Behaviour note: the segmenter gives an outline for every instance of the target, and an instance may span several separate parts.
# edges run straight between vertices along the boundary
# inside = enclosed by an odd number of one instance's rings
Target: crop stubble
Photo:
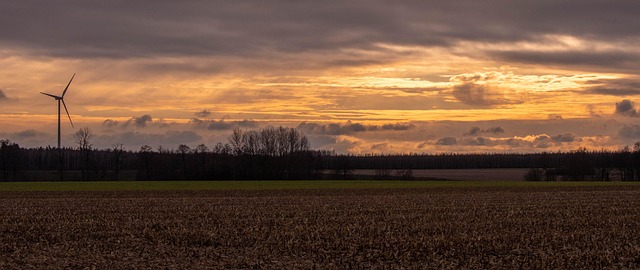
[[[462,188],[220,191],[25,192],[0,192],[0,269],[46,268],[263,268],[470,268],[502,267],[551,268],[640,268],[640,186],[621,187],[523,188]]]

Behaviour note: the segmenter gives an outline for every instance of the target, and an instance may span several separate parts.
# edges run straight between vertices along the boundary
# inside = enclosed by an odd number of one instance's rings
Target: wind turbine
[[[75,72],[71,79],[63,91],[62,95],[60,96],[53,95],[48,93],[40,92],[41,94],[49,96],[53,98],[58,101],[58,142],[57,140],[58,145],[58,149],[61,149],[61,108],[60,104],[62,103],[67,114],[72,127],[74,127],[66,105],[64,101],[64,97],[72,81],[75,76]]]

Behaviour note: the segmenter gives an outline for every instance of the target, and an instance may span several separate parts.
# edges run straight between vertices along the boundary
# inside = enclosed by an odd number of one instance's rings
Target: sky
[[[277,125],[296,128],[310,139],[312,148],[352,154],[530,152],[570,151],[584,147],[591,150],[617,150],[640,141],[640,32],[640,1],[545,0],[533,1],[488,0],[432,1],[275,1],[54,1],[8,0],[0,2],[0,139],[8,139],[25,147],[57,145],[57,103],[39,92],[60,94],[73,74],[77,74],[64,97],[75,126],[62,118],[62,145],[75,148],[73,133],[85,126],[94,131],[93,147],[106,148],[122,143],[130,151],[145,145],[175,149],[178,144],[214,146],[218,142],[225,143],[234,128],[248,130]]]

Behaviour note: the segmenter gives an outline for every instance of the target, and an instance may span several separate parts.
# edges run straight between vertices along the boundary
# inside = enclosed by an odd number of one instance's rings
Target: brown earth
[[[318,269],[340,268],[581,268],[639,268],[640,261],[640,186],[623,187],[547,188],[471,188],[232,191],[165,192],[151,191],[105,192],[0,192],[0,269],[132,269],[196,269],[213,268]]]

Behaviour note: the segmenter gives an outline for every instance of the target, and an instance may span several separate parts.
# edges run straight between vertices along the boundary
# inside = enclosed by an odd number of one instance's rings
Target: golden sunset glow
[[[494,7],[483,14],[437,2],[410,5],[398,3],[393,13],[386,12],[382,2],[373,1],[363,8],[340,2],[330,6],[318,3],[278,4],[255,3],[245,6],[235,3],[217,9],[215,3],[191,4],[179,7],[141,7],[134,3],[102,10],[88,2],[67,10],[63,19],[37,13],[36,9],[60,9],[54,2],[39,6],[0,4],[13,15],[0,20],[0,79],[0,136],[26,146],[54,145],[57,105],[39,92],[62,92],[73,72],[77,74],[65,98],[76,128],[89,127],[98,134],[94,143],[99,148],[121,143],[134,150],[145,144],[171,148],[180,143],[210,145],[225,141],[233,128],[249,129],[277,125],[296,127],[310,137],[313,147],[345,153],[498,152],[533,152],[577,149],[575,148],[616,149],[640,140],[636,95],[640,92],[638,35],[617,24],[592,24],[603,16],[626,17],[628,7],[586,5],[580,13],[566,15],[547,3],[535,4],[549,17],[536,23],[511,15],[514,9]],[[66,121],[63,125],[63,144],[71,147],[73,129]],[[185,134],[184,141],[154,140],[178,132]],[[611,10],[605,14],[600,12],[604,7]],[[449,17],[436,15],[446,11]],[[152,14],[163,14],[163,20]]]

